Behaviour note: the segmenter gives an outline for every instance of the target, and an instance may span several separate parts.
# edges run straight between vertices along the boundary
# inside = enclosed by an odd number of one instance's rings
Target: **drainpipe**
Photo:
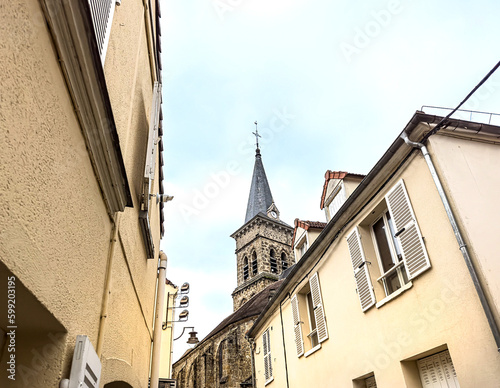
[[[160,253],[160,259],[158,270],[158,277],[157,296],[155,312],[155,318],[153,336],[153,349],[151,370],[150,387],[153,388],[158,388],[161,352],[162,319],[163,315],[162,313],[164,304],[166,277],[167,256],[162,250]]]
[[[496,343],[498,352],[500,352],[500,332],[495,320],[489,303],[485,296],[483,288],[478,277],[467,248],[459,228],[445,192],[430,156],[428,149],[424,144],[416,142],[410,141],[406,132],[402,132],[401,137],[409,146],[420,149],[427,164],[443,204],[460,249],[471,277],[485,314]]]
[[[255,361],[254,356],[255,344],[254,339],[247,336],[245,336],[245,337],[249,343],[251,352],[251,360],[252,368],[251,366],[252,372],[252,388],[254,388],[256,387],[255,382]]]
[[[115,215],[113,218],[113,225],[110,238],[110,242],[108,252],[107,265],[106,269],[105,282],[104,292],[102,301],[100,318],[97,342],[96,349],[96,353],[100,359],[102,355],[102,350],[105,330],[108,313],[109,296],[111,292],[111,273],[114,253],[117,240],[118,236],[118,226],[120,218],[120,215]]]

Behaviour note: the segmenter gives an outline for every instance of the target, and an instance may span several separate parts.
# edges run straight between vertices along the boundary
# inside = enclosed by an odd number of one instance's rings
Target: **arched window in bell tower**
[[[249,272],[248,259],[245,255],[243,262],[243,276],[244,280],[247,280],[249,277]]]
[[[254,251],[252,255],[252,276],[255,276],[257,274],[258,270],[257,255],[255,251]]]
[[[288,269],[288,263],[286,254],[283,251],[281,254],[281,257],[282,271],[284,271]]]
[[[278,273],[277,262],[275,255],[275,253],[274,249],[271,249],[270,252],[270,267],[271,273]]]

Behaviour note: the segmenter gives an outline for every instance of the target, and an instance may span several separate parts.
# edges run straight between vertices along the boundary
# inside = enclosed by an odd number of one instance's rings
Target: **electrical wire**
[[[430,136],[434,134],[439,130],[446,124],[447,124],[448,120],[466,101],[485,83],[489,78],[500,66],[500,60],[489,72],[472,90],[462,101],[462,102],[437,124],[433,129],[433,130],[426,134],[422,140],[423,145]]]

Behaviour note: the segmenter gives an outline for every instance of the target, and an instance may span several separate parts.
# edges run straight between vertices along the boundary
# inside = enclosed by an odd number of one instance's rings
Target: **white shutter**
[[[370,277],[368,268],[362,247],[358,229],[356,226],[347,238],[347,242],[353,268],[358,294],[363,312],[367,310],[374,305],[376,301]]]
[[[150,122],[146,155],[143,186],[144,203],[145,211],[148,206],[151,183],[154,179],[156,160],[156,154],[158,139],[158,134],[159,120],[161,101],[161,84],[155,81],[154,85],[151,110],[150,115]]]
[[[400,243],[403,258],[408,276],[410,280],[414,278],[431,267],[430,263],[416,219],[403,180],[401,180],[386,194],[386,200],[391,217],[393,219],[396,231],[396,235]]]
[[[457,378],[449,352],[450,351],[445,351],[422,359],[417,362],[423,388],[460,388]]]
[[[76,341],[73,357],[69,382],[69,388],[79,388],[83,387],[90,388],[99,388],[99,383],[101,371],[101,363],[88,337],[84,335],[78,335]]]
[[[271,355],[270,342],[270,336],[269,329],[264,332],[262,339],[263,343],[264,366],[265,379],[267,383],[273,376],[272,363]]]
[[[304,348],[302,335],[302,331],[298,304],[297,295],[294,295],[291,300],[291,303],[293,319],[295,339],[297,356],[300,357],[304,352]]]
[[[309,280],[313,305],[315,321],[316,321],[316,326],[318,337],[320,343],[328,339],[328,334],[325,316],[324,315],[324,309],[323,307],[321,293],[318,275],[317,271]]]
[[[102,63],[103,65],[108,45],[115,5],[115,0],[88,0],[90,7],[91,13],[97,44]]]

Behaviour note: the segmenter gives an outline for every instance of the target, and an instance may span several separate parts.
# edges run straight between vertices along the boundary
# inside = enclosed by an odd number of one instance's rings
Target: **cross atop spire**
[[[256,148],[258,152],[259,150],[259,143],[258,138],[261,137],[258,133],[257,122],[256,120],[254,123],[256,127],[256,128],[255,132],[251,132],[255,135],[256,139]]]

